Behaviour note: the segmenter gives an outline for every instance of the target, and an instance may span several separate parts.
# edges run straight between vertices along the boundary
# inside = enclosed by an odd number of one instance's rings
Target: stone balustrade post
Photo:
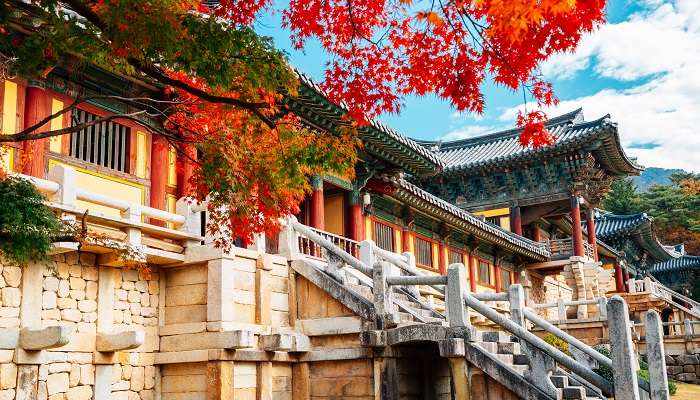
[[[466,277],[464,264],[456,263],[448,266],[447,273],[447,284],[445,292],[446,296],[446,303],[447,317],[450,327],[454,328],[456,327],[460,328],[469,326],[469,318],[463,295],[466,285]]]
[[[510,311],[511,319],[520,326],[525,327],[525,315],[524,317],[525,301],[524,292],[522,286],[519,284],[514,284],[509,287],[508,291],[508,295],[510,306]]]
[[[395,326],[393,319],[393,300],[392,289],[387,283],[386,278],[391,268],[391,264],[384,262],[376,262],[373,266],[373,290],[377,329],[387,329]]]
[[[685,319],[684,322],[684,332],[685,340],[688,341],[692,341],[693,335],[694,333],[692,325],[690,319]]]
[[[599,318],[602,320],[607,320],[607,298],[603,296],[602,296],[597,299],[598,300]]]
[[[557,311],[558,319],[561,323],[567,319],[566,310],[565,300],[561,297],[557,299]]]
[[[636,280],[633,278],[628,280],[628,289],[629,293],[635,293],[637,292],[636,287]]]
[[[363,263],[369,268],[373,268],[376,261],[376,257],[374,253],[374,242],[371,240],[362,240],[359,245],[359,260]]]
[[[294,229],[291,222],[296,221],[296,217],[290,216],[286,221],[284,228],[280,231],[278,245],[278,253],[283,256],[291,260],[299,258],[299,234]]]
[[[607,302],[608,325],[612,359],[615,394],[615,400],[640,400],[640,396],[636,371],[635,355],[633,345],[630,327],[628,306],[622,297],[615,295]]]
[[[661,319],[658,313],[653,310],[648,310],[645,316],[645,328],[647,360],[649,367],[650,400],[669,400],[668,381],[663,339],[663,328]]]
[[[59,190],[52,196],[51,200],[68,207],[73,207],[76,205],[77,197],[76,173],[74,169],[65,165],[58,164],[53,167],[49,173],[48,179],[59,184]],[[63,214],[61,217],[63,221],[70,222],[76,222],[76,216],[72,214]]]
[[[408,252],[403,252],[402,256],[406,258],[407,263],[412,270],[416,270],[416,262],[415,257],[412,253]],[[419,291],[418,286],[412,285],[410,286],[404,286],[404,289],[411,293],[415,298],[420,298],[420,294]],[[402,271],[402,275],[411,275],[406,271]]]
[[[137,225],[141,224],[142,220],[142,212],[141,205],[136,203],[130,203],[129,208],[125,210],[121,213],[122,218],[126,219],[131,223]],[[137,247],[141,245],[141,230],[138,228],[133,227],[124,229],[127,235],[126,241],[129,245]]]

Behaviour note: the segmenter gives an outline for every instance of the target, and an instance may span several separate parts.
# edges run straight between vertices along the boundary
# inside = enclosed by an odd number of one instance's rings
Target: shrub
[[[553,346],[567,355],[571,356],[569,349],[569,344],[565,341],[558,337],[548,332],[543,338],[544,341]]]

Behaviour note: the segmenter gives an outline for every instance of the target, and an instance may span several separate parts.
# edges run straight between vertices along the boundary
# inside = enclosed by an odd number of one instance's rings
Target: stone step
[[[480,347],[486,351],[490,353],[497,353],[498,347],[497,348],[498,343],[496,342],[477,342],[476,344]]]
[[[497,353],[502,354],[512,354],[512,355],[521,353],[520,345],[519,343],[507,342],[497,342]]]
[[[513,355],[511,354],[494,354],[494,356],[502,362],[510,366],[513,366]]]
[[[528,357],[524,354],[514,354],[514,362],[513,360],[514,365],[529,365],[529,361]]]
[[[511,365],[510,368],[514,369],[518,374],[523,375],[525,374],[525,371],[530,367],[526,365]]]
[[[511,337],[508,333],[501,331],[487,331],[482,333],[481,337],[483,342],[511,342]]]
[[[563,388],[569,386],[568,376],[551,376],[550,378],[554,386],[558,388]]]
[[[562,395],[562,400],[583,400],[587,399],[586,393],[583,387],[579,387],[568,386],[561,389]]]

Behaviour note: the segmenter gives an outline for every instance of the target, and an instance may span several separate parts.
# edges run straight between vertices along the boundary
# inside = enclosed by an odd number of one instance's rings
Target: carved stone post
[[[636,365],[632,339],[629,322],[629,312],[628,307],[624,300],[619,296],[615,295],[607,303],[609,337],[610,340],[615,393],[615,400],[640,400],[640,396],[636,371]]]
[[[449,265],[447,271],[447,286],[446,288],[447,316],[450,327],[466,327],[470,324],[467,310],[463,297],[463,293],[465,289],[465,284],[466,280],[464,266],[458,263]]]
[[[651,400],[669,400],[667,371],[666,367],[664,350],[662,321],[658,313],[653,310],[648,310],[645,316],[645,321],[647,360],[649,365],[650,391]]]
[[[377,329],[385,329],[393,327],[396,325],[394,321],[392,305],[393,305],[392,291],[391,287],[387,284],[386,277],[390,269],[391,265],[385,262],[378,262],[373,265],[373,290]]]
[[[296,259],[299,257],[298,233],[293,228],[292,224],[296,219],[291,215],[286,222],[286,226],[280,231],[279,238],[279,248],[278,250],[279,254],[291,260]]]
[[[370,268],[373,268],[375,261],[375,257],[373,248],[375,243],[371,240],[362,240],[359,245],[360,250],[359,251],[359,257],[360,261]]]

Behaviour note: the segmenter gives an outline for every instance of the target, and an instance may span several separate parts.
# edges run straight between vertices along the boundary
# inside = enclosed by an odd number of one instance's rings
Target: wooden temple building
[[[639,273],[669,270],[662,263],[692,257],[663,258],[641,227],[618,229],[614,216],[596,210],[613,179],[642,171],[622,150],[616,126],[608,116],[585,122],[581,109],[549,120],[548,127],[558,141],[543,149],[520,148],[517,129],[455,142],[417,142],[377,122],[358,128],[363,145],[353,182],[336,176],[316,176],[300,214],[288,218],[279,237],[261,238],[253,244],[223,252],[203,228],[206,207],[183,199],[192,169],[166,142],[143,127],[159,121],[110,121],[70,135],[16,145],[2,158],[7,170],[34,183],[60,217],[69,220],[84,216],[89,230],[112,240],[86,244],[55,243],[51,265],[39,262],[20,267],[0,261],[0,399],[84,400],[323,399],[597,399],[650,392],[649,384],[636,379],[631,328],[627,303],[612,294],[638,293]],[[56,68],[44,79],[13,79],[0,82],[1,132],[11,135],[62,108],[80,94],[159,95],[152,83],[127,78],[90,66],[78,69]],[[286,107],[312,129],[333,131],[346,123],[344,108],[332,103],[317,85],[301,73],[299,96],[286,98]],[[55,130],[125,109],[120,103],[91,101],[48,125]],[[579,336],[587,342],[566,339],[590,358],[570,357],[533,335],[546,331]],[[654,281],[647,286],[665,290],[649,309],[681,308],[684,315],[696,312],[689,300]],[[149,270],[133,270],[110,243],[126,243],[137,248]],[[592,373],[591,358],[605,364],[624,365],[613,383]],[[593,329],[598,341],[611,343],[612,361],[593,351],[586,331]],[[29,164],[20,163],[27,151],[33,155]]]

